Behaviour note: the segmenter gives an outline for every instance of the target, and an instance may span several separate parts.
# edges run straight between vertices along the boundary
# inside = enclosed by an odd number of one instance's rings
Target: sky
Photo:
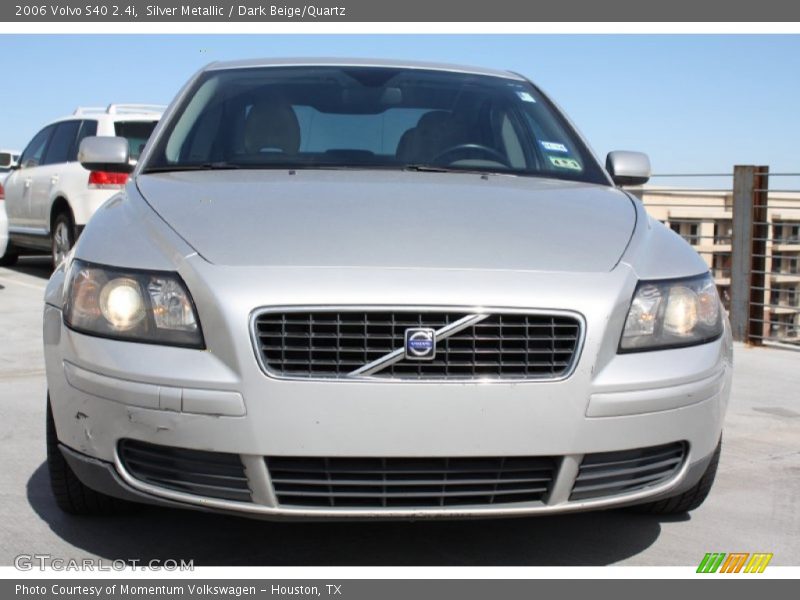
[[[730,173],[734,164],[768,164],[772,172],[800,172],[800,35],[454,35],[178,35],[0,35],[0,52],[5,58],[5,74],[0,83],[0,148],[23,148],[35,132],[48,121],[71,113],[77,105],[105,105],[112,102],[168,103],[183,84],[199,67],[216,60],[263,57],[312,56],[399,58],[449,62],[513,70],[528,76],[560,105],[587,138],[601,159],[612,149],[638,150],[650,154],[654,173]]]

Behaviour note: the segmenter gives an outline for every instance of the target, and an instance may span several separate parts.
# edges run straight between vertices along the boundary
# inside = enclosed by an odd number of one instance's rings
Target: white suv
[[[17,150],[0,149],[0,184],[2,184],[18,161],[20,152]]]
[[[4,260],[6,256],[5,252],[8,239],[8,230],[6,212],[4,202],[4,191],[3,184],[13,168],[17,163],[20,154],[18,150],[14,150],[0,149],[0,266],[5,265]]]
[[[73,114],[50,123],[35,135],[20,156],[18,164],[5,181],[5,200],[9,229],[9,242],[1,261],[6,264],[13,263],[21,249],[50,252],[56,267],[70,250],[86,223],[98,207],[124,185],[127,175],[102,171],[86,171],[77,160],[77,150],[82,139],[91,136],[120,136],[128,139],[131,160],[137,159],[164,110],[164,106],[135,104],[111,104],[107,108],[79,107]]]

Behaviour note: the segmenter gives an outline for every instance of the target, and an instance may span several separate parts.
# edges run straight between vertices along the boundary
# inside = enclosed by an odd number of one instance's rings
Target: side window
[[[22,153],[19,164],[24,168],[29,168],[38,166],[41,162],[42,157],[48,141],[55,127],[51,125],[37,133]]]
[[[68,160],[71,161],[77,161],[77,156],[80,144],[84,138],[89,137],[96,136],[97,132],[97,120],[84,120],[81,124],[77,137],[70,156]]]
[[[41,163],[47,165],[52,164],[65,163],[70,159],[80,124],[79,120],[62,122],[57,124],[54,133]]]

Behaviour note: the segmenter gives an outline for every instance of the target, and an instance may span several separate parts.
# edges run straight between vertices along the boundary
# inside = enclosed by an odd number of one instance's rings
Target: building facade
[[[766,237],[757,240],[764,242],[763,263],[763,292],[763,319],[754,320],[764,341],[800,346],[800,194],[775,192],[768,195],[765,227]],[[730,305],[731,277],[733,233],[733,191],[698,191],[649,187],[633,191],[644,203],[651,215],[665,224],[688,241],[706,261],[714,277],[726,308]],[[760,271],[754,279],[760,281]]]

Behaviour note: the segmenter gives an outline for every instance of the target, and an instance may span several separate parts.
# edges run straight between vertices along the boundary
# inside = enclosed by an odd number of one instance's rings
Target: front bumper
[[[257,519],[297,521],[318,520],[352,520],[367,519],[400,520],[491,518],[509,518],[615,508],[655,501],[685,492],[695,485],[703,475],[712,459],[712,454],[694,462],[686,460],[673,478],[661,485],[651,487],[643,491],[590,501],[563,501],[561,494],[569,488],[573,479],[575,461],[566,458],[560,470],[559,479],[560,494],[549,498],[547,502],[508,505],[495,507],[479,506],[452,507],[436,509],[409,508],[399,509],[341,509],[297,508],[259,503],[258,504],[218,500],[183,494],[146,485],[132,477],[121,466],[90,457],[61,444],[59,448],[72,469],[85,485],[107,495],[138,503],[244,516]],[[269,494],[269,480],[260,479],[256,476],[249,479],[254,490],[254,496],[263,493]]]
[[[578,369],[565,381],[509,383],[424,383],[286,381],[269,378],[260,370],[247,338],[235,363],[211,352],[118,342],[81,335],[64,327],[60,310],[48,304],[45,310],[45,349],[48,383],[59,440],[74,470],[86,484],[109,494],[151,503],[177,505],[268,518],[453,518],[527,515],[606,508],[659,499],[682,492],[698,482],[719,440],[730,388],[731,372],[729,336],[694,348],[612,356],[598,369],[592,339],[588,339]],[[312,457],[422,457],[555,456],[557,468],[550,489],[542,501],[492,505],[425,507],[297,507],[278,502],[264,458],[277,456]],[[137,479],[125,467],[117,449],[123,438],[171,447],[238,454],[245,466],[252,502],[231,501],[168,489]],[[683,441],[687,448],[683,461],[668,480],[636,490],[594,499],[569,500],[583,455],[649,447]]]

